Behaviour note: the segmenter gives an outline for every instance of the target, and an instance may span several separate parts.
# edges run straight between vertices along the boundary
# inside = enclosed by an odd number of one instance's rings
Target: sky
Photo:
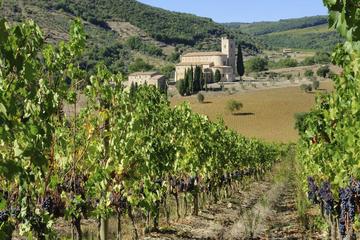
[[[220,23],[227,22],[246,22],[269,21],[276,21],[282,19],[304,17],[304,16],[325,15],[327,14],[327,10],[323,5],[322,0],[138,0],[141,2],[154,6],[173,11],[191,13],[197,15],[211,18],[215,21]]]

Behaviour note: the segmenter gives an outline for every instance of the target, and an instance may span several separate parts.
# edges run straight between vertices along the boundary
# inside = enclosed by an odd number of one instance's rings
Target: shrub
[[[326,78],[326,77],[330,72],[330,70],[329,66],[325,65],[327,66],[324,66],[320,67],[317,71],[317,75],[320,77]]]
[[[241,110],[239,109],[243,108],[243,104],[241,102],[234,100],[230,100],[227,102],[227,106],[226,106],[228,111],[232,114],[235,114],[235,112]]]
[[[307,69],[304,74],[305,77],[310,78],[313,76],[314,76],[314,74],[313,70],[309,69]]]
[[[251,72],[257,72],[264,71],[268,69],[268,60],[264,58],[256,57],[247,61],[245,65],[246,65],[245,69],[247,69]]]
[[[274,78],[278,77],[279,74],[275,72],[270,72],[269,75],[270,80],[271,79],[276,79]]]
[[[173,52],[165,59],[168,61],[172,62],[176,62],[180,59],[180,55],[182,55],[178,52]]]
[[[283,59],[278,60],[280,61],[275,62],[273,61],[269,62],[269,67],[272,68],[287,68],[294,67],[298,66],[298,62],[294,59],[290,58],[287,58]]]
[[[178,80],[176,83],[176,87],[180,95],[183,96],[186,94],[187,90],[186,84],[185,80]]]
[[[295,113],[294,117],[295,119],[295,129],[300,130],[298,131],[303,131],[307,130],[305,128],[304,121],[306,117],[309,114],[307,113]]]
[[[303,62],[301,64],[305,66],[308,66],[316,64],[327,64],[331,62],[331,57],[329,53],[323,52],[317,52],[314,56],[305,58]]]
[[[146,62],[142,59],[141,58],[137,58],[132,64],[130,64],[128,69],[130,73],[134,72],[143,71],[148,71],[153,69],[154,67]]]
[[[312,84],[312,88],[316,90],[318,90],[320,86],[320,82],[318,80],[314,80]]]
[[[166,64],[168,65],[163,65],[165,66],[161,67],[160,72],[169,79],[172,77],[172,74],[175,70],[175,66],[172,64]]]
[[[293,78],[292,74],[287,74],[286,76],[287,80],[289,80]]]
[[[312,90],[312,84],[302,84],[300,87],[301,90],[307,92],[311,92]]]
[[[205,98],[203,94],[199,93],[197,95],[197,99],[200,103],[204,103]]]

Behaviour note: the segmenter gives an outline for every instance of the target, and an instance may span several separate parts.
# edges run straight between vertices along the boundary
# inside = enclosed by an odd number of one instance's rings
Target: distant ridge
[[[229,23],[224,23],[223,25],[232,29],[235,29],[254,36],[270,48],[286,48],[309,49],[313,49],[329,51],[338,43],[342,41],[342,39],[337,32],[328,29],[328,16],[312,16],[310,17],[288,19],[284,19],[277,21],[268,21],[249,23],[239,23],[235,22]]]

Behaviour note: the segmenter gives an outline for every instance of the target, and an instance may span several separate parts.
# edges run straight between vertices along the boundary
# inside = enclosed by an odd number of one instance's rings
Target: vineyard
[[[126,92],[122,84],[123,76],[111,74],[101,63],[97,68],[97,74],[87,79],[75,61],[84,48],[85,36],[81,23],[77,20],[72,24],[69,41],[55,46],[44,44],[44,38],[38,26],[31,21],[11,27],[4,19],[0,21],[0,84],[1,194],[0,231],[1,239],[11,239],[15,233],[27,238],[46,239],[59,239],[53,225],[56,219],[63,218],[72,225],[73,239],[82,239],[82,220],[92,218],[98,222],[98,234],[101,239],[107,239],[108,219],[116,215],[118,221],[117,239],[121,239],[121,219],[126,213],[133,223],[133,239],[139,239],[139,231],[136,227],[134,213],[141,213],[145,223],[145,231],[156,231],[160,228],[159,213],[161,208],[169,209],[166,204],[170,197],[175,201],[177,214],[179,219],[179,198],[190,201],[185,210],[192,204],[192,215],[199,214],[199,200],[217,202],[223,194],[228,194],[245,179],[261,177],[280,157],[282,147],[243,137],[230,130],[221,122],[210,122],[206,117],[192,113],[187,105],[172,108],[164,95],[151,86],[144,86],[135,91]],[[77,100],[81,91],[86,95],[86,106],[80,107]],[[65,114],[62,108],[65,104],[74,109],[70,114]]]
[[[251,206],[253,195],[247,198],[239,195],[239,191],[248,186],[259,186],[271,196],[272,187],[270,181],[262,182],[265,177],[273,177],[273,167],[287,159],[293,148],[286,145],[271,144],[256,139],[246,138],[231,130],[222,121],[212,122],[207,117],[192,112],[187,104],[171,107],[167,97],[152,86],[142,85],[135,91],[124,89],[122,75],[114,75],[102,63],[98,63],[96,74],[90,77],[80,67],[78,63],[85,47],[86,36],[81,21],[75,19],[71,26],[68,41],[54,45],[46,44],[42,31],[32,20],[13,25],[1,18],[0,26],[0,239],[60,239],[56,224],[59,220],[71,225],[72,239],[83,239],[83,221],[90,219],[96,222],[97,237],[102,240],[111,239],[108,235],[111,219],[116,219],[116,239],[125,239],[122,233],[125,218],[130,220],[132,239],[138,239],[144,234],[164,231],[162,224],[171,225],[171,215],[178,220],[190,214],[196,216],[210,204],[221,208],[222,200],[231,196],[248,199]],[[343,45],[339,45],[333,54],[333,62],[342,68],[343,72],[335,78],[335,92],[318,96],[316,107],[297,124],[301,137],[298,147],[298,163],[291,162],[289,169],[299,164],[302,187],[311,203],[320,206],[322,218],[327,220],[329,239],[356,239],[356,234],[360,229],[360,180],[359,147],[360,85],[360,29],[359,0],[324,0],[330,11],[331,22],[347,40]],[[285,182],[279,188],[282,195],[272,200],[274,205],[281,205],[277,198],[283,197],[295,206],[294,173],[290,184]],[[79,104],[80,96],[85,97],[85,104]],[[64,106],[73,109],[65,114]],[[280,222],[281,214],[275,220]]]

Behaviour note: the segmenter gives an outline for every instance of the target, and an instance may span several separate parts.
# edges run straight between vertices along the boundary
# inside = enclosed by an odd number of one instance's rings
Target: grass
[[[220,117],[224,119],[225,124],[229,127],[246,136],[259,138],[267,141],[282,142],[295,142],[299,139],[297,132],[294,128],[295,123],[294,114],[296,113],[309,111],[314,104],[316,94],[310,94],[302,92],[298,86],[283,88],[269,89],[244,93],[238,93],[230,96],[223,94],[205,94],[206,100],[210,103],[204,104],[198,103],[196,96],[186,97],[174,97],[170,100],[172,105],[178,105],[184,102],[189,102],[192,109],[196,112],[207,115],[210,119],[214,121]],[[229,114],[226,109],[226,104],[230,99],[234,99],[243,103],[244,107],[239,114],[235,115]],[[332,82],[321,82],[321,89],[332,90]]]

